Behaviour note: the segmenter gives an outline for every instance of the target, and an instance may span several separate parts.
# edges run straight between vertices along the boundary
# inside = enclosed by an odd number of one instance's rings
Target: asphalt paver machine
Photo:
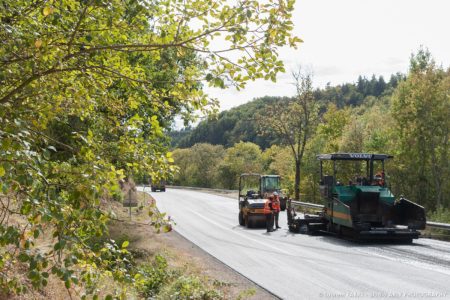
[[[311,215],[306,214],[298,215],[292,205],[288,204],[288,224],[291,231],[304,232],[326,231],[361,240],[400,240],[408,242],[419,237],[420,231],[426,227],[425,211],[423,207],[402,197],[396,199],[388,185],[388,179],[385,173],[385,161],[393,157],[385,154],[353,153],[334,153],[332,154],[323,154],[316,156],[320,162],[320,193],[324,205],[322,210],[319,214]]]

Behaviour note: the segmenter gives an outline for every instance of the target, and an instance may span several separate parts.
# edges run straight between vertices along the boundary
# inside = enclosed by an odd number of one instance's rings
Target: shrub
[[[140,284],[138,289],[146,298],[153,297],[158,294],[162,286],[167,283],[170,277],[171,277],[171,273],[168,269],[168,265],[167,261],[164,257],[160,255],[156,255],[153,264],[142,265],[138,272],[141,276]]]
[[[162,290],[158,298],[165,299],[199,299],[206,300],[219,299],[223,299],[223,296],[217,291],[206,286],[204,282],[199,278],[195,276],[181,276],[176,279],[168,285],[166,289]]]
[[[450,223],[450,209],[441,207],[430,213],[429,212],[428,219],[431,221],[446,223]]]

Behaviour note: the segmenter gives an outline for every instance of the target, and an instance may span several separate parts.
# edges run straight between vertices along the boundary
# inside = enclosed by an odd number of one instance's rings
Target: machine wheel
[[[402,244],[406,245],[413,244],[413,239],[404,239],[406,240],[401,240],[401,244]]]
[[[240,226],[244,226],[245,224],[245,222],[242,211],[240,211],[239,214],[238,218],[239,220],[239,224]]]
[[[155,192],[157,191],[153,188],[151,188],[151,192]]]
[[[338,237],[342,238],[344,236],[343,231],[341,225],[337,225],[336,232]]]
[[[326,231],[332,233],[334,232],[334,226],[331,221],[327,223],[326,227]]]
[[[308,234],[310,233],[309,228],[310,227],[306,224],[301,224],[299,227],[297,232],[303,234]]]
[[[280,203],[280,209],[281,211],[285,211],[286,209],[286,200],[281,200]]]
[[[162,190],[161,188],[161,192],[165,192],[166,190],[164,187]]]
[[[301,232],[299,230],[300,225],[297,220],[291,220],[290,224],[289,222],[288,225],[289,231],[293,233],[297,233]]]
[[[246,214],[244,221],[245,219],[245,225],[247,228],[251,228],[253,227],[253,223],[249,216],[247,215]]]
[[[293,233],[298,233],[299,231],[298,227],[294,224],[290,224],[289,227],[289,231]]]

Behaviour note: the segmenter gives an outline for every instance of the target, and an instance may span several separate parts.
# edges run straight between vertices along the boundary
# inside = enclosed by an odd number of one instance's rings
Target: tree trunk
[[[300,183],[300,161],[296,160],[295,165],[295,178],[294,193],[295,193],[294,197],[296,201],[299,201],[300,199],[300,187],[299,189]]]
[[[432,144],[433,148],[431,150],[431,156],[432,164],[431,169],[434,180],[435,190],[437,194],[436,197],[436,209],[437,209],[441,208],[442,204],[442,191],[441,178],[443,178],[439,175],[443,173],[441,172],[440,168],[440,164],[437,161],[436,157],[436,153],[434,152],[436,148],[433,142]]]

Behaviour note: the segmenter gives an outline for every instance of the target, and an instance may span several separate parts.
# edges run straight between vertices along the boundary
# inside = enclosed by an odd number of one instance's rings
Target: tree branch
[[[71,51],[71,47],[82,21],[84,19],[86,12],[88,8],[91,3],[91,1],[87,3],[86,4],[83,10],[80,15],[76,25],[69,40],[68,45],[68,53],[70,56]]]

